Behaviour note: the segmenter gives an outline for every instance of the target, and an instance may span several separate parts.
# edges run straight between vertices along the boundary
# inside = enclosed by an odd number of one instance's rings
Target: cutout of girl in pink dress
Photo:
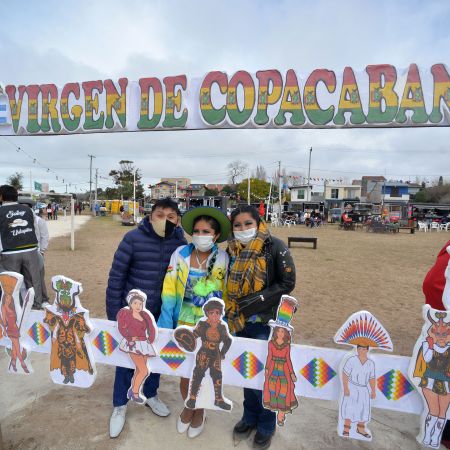
[[[149,358],[157,355],[152,344],[154,343],[157,337],[157,329],[153,315],[145,308],[146,301],[147,297],[145,293],[137,289],[133,289],[129,293],[126,300],[129,306],[122,308],[117,315],[118,330],[123,337],[118,348],[123,352],[128,353],[135,366],[135,372],[131,382],[131,385],[127,393],[128,399],[140,404],[144,404],[146,399],[141,392],[142,386],[146,379],[151,374],[147,363]]]

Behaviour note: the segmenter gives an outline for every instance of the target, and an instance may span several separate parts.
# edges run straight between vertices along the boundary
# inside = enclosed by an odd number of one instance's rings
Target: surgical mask
[[[233,233],[235,238],[243,244],[247,244],[249,242],[256,236],[257,228],[255,227],[256,228],[252,228],[242,231],[234,231]]]
[[[197,250],[202,252],[206,252],[210,250],[211,250],[214,245],[214,237],[210,235],[201,236],[197,235],[193,235],[192,238],[192,242]]]
[[[173,232],[176,227],[176,224],[168,220],[164,219],[157,219],[151,221],[152,226],[156,234],[162,238],[167,238],[171,236]]]

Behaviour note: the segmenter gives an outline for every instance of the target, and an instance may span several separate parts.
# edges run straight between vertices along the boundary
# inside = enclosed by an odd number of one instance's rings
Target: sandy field
[[[318,247],[315,251],[310,244],[294,244],[292,251],[297,270],[297,284],[293,295],[300,300],[300,307],[294,321],[296,343],[333,347],[333,335],[351,313],[363,309],[369,310],[380,320],[392,337],[395,354],[409,355],[422,326],[421,309],[424,299],[421,288],[424,276],[433,263],[438,252],[450,238],[450,233],[405,233],[381,235],[357,231],[343,231],[331,224],[318,229],[307,229],[303,226],[272,229],[273,234],[287,241],[288,236],[318,236]],[[182,404],[178,392],[178,380],[173,377],[162,377],[160,395],[173,411],[167,419],[158,418],[146,408],[130,405],[124,430],[117,440],[109,440],[108,431],[114,368],[98,365],[98,377],[93,387],[87,390],[53,385],[48,374],[48,356],[34,353],[32,357],[35,373],[30,378],[6,374],[7,358],[1,351],[0,362],[0,421],[5,449],[130,449],[138,447],[153,449],[219,449],[234,448],[230,430],[242,414],[242,394],[239,388],[227,388],[227,395],[236,403],[231,414],[209,412],[205,432],[193,441],[175,432],[175,421]],[[374,410],[370,428],[374,435],[372,445],[338,438],[336,431],[337,406],[330,402],[302,398],[298,409],[288,420],[284,430],[276,432],[271,449],[336,449],[370,448],[385,449],[420,448],[414,439],[418,429],[418,416]],[[111,219],[99,217],[86,222],[76,233],[76,251],[71,253],[69,235],[52,238],[46,260],[48,289],[50,276],[63,274],[83,283],[82,303],[90,312],[91,317],[105,318],[104,303],[108,273],[114,253],[124,233],[131,229]],[[251,439],[238,444],[239,449],[251,448]],[[50,233],[56,235],[60,225],[50,224]]]

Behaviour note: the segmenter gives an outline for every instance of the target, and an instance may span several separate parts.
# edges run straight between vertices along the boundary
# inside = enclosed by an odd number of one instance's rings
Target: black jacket
[[[287,295],[294,289],[296,281],[296,276],[295,265],[289,250],[283,241],[277,238],[270,236],[265,242],[263,250],[266,260],[266,278],[267,282],[265,288],[261,291],[250,294],[238,300],[239,310],[244,314],[245,318],[258,314],[264,323],[275,318],[277,309],[282,295]]]

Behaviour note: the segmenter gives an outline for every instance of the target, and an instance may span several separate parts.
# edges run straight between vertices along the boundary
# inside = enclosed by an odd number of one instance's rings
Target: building
[[[184,189],[189,185],[191,184],[191,179],[187,178],[177,177],[173,178],[161,178],[161,182],[166,182],[171,183],[175,185],[179,188]]]
[[[382,189],[383,183],[387,180],[382,176],[363,176],[361,180],[361,201],[366,202],[377,203],[381,203],[382,199]]]
[[[205,184],[190,184],[185,188],[183,198],[192,197],[200,197],[205,196]]]
[[[216,190],[218,193],[218,195],[222,195],[223,194],[223,190],[226,186],[230,186],[229,184],[208,184],[207,186],[206,184],[206,189],[211,190]],[[234,185],[230,185],[232,186]]]
[[[169,197],[175,198],[176,196],[176,184],[174,183],[169,182],[165,181],[160,181],[162,182],[157,183],[154,185],[149,186],[151,190],[151,198],[154,199],[159,199]]]
[[[417,184],[410,183],[406,183],[401,181],[387,181],[381,186],[382,198],[384,203],[392,201],[398,201],[407,202],[413,199],[416,193],[419,192],[421,186]]]
[[[361,196],[361,185],[347,184],[346,185],[342,184],[335,185],[324,183],[324,197],[328,208],[335,208],[342,207],[345,201],[360,200]]]
[[[291,198],[291,202],[301,202],[310,201],[312,197],[312,192],[313,186],[311,185],[298,185],[290,187]]]

